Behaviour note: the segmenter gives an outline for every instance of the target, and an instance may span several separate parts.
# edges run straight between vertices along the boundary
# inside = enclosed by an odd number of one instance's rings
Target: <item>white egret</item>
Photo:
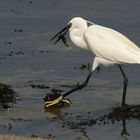
[[[123,86],[122,107],[126,106],[125,105],[126,94],[128,81],[127,77],[123,70],[121,65],[128,64],[140,64],[140,51],[139,47],[125,36],[122,34],[110,28],[104,27],[97,24],[95,24],[80,17],[76,17],[71,20],[70,21],[64,29],[63,29],[52,38],[52,40],[56,38],[57,37],[59,37],[57,41],[59,41],[61,38],[66,45],[67,45],[64,36],[68,31],[70,36],[71,41],[75,44],[75,46],[88,50],[95,54],[95,59],[94,57],[92,68],[88,76],[85,81],[81,84],[77,86],[60,97],[59,100],[57,98],[57,102],[61,100],[64,97],[79,89],[81,89],[87,86],[89,80],[93,72],[101,65],[117,65],[123,77],[124,81]]]

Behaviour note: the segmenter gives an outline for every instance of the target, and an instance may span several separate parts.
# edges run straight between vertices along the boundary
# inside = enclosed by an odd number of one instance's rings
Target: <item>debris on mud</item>
[[[5,55],[12,57],[10,56],[19,55],[24,55],[24,52],[22,51],[15,51],[17,52],[10,51],[10,52]]]
[[[38,52],[42,54],[45,53],[54,53],[56,51],[46,50],[41,50]]]
[[[60,93],[64,92],[64,90],[53,88],[51,90],[52,92],[57,94]]]
[[[43,89],[47,89],[50,88],[50,87],[43,84],[39,84],[37,85],[33,84],[29,85],[33,88]]]
[[[0,106],[1,106],[5,109],[7,109],[11,107],[9,104],[10,103],[14,103],[16,100],[16,95],[15,91],[12,90],[9,85],[7,85],[0,83]]]
[[[33,134],[32,133],[31,138],[38,138],[39,136],[35,134]]]
[[[90,67],[90,63],[86,64],[82,64],[80,67],[81,71],[83,69],[88,69],[89,71]]]
[[[11,46],[12,44],[12,42],[10,41],[5,41],[4,44],[8,46]]]
[[[17,28],[13,30],[15,31],[13,32],[23,32],[23,29]]]
[[[85,69],[89,70],[91,68],[91,64],[89,63],[87,64],[81,64],[78,68],[78,69],[85,70]],[[75,69],[77,69],[76,65],[74,68]]]
[[[47,137],[43,139],[46,140],[54,140],[55,136],[53,136],[50,132]],[[30,137],[34,139],[36,139],[41,140],[39,136],[35,134],[32,134]]]

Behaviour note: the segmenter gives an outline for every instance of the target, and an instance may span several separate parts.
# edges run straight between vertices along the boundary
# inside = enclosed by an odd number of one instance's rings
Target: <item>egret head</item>
[[[55,43],[56,44],[59,40],[63,40],[62,41],[65,45],[67,48],[68,46],[65,36],[67,32],[71,33],[72,32],[76,33],[78,35],[79,33],[79,35],[83,34],[85,28],[86,30],[87,26],[87,21],[80,17],[74,17],[76,18],[72,18],[69,23],[68,23],[66,27],[65,27],[54,36],[51,40],[54,40],[57,36],[58,38]]]
[[[69,30],[70,31],[72,31],[74,29],[82,30],[86,28],[87,28],[87,21],[84,19],[80,17],[74,17],[76,18],[72,18],[68,24],[68,25],[71,24],[71,26]]]

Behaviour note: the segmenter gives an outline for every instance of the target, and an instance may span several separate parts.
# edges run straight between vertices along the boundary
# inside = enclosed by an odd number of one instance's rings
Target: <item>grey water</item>
[[[119,31],[131,39],[140,47],[140,1],[136,0],[116,0],[65,0],[0,0],[0,83],[9,84],[17,94],[17,98],[16,105],[14,102],[9,110],[0,109],[0,134],[20,135],[29,136],[34,134],[41,137],[47,137],[50,133],[57,140],[79,140],[77,139],[91,140],[98,139],[103,140],[107,139],[112,140],[122,140],[126,138],[130,140],[137,140],[140,136],[140,121],[135,119],[127,120],[126,123],[126,128],[130,135],[128,136],[121,136],[122,126],[122,122],[117,122],[114,124],[105,124],[95,125],[91,127],[87,126],[74,129],[66,124],[73,122],[77,123],[80,119],[97,118],[110,110],[111,107],[121,103],[123,80],[120,72],[117,67],[112,67],[108,68],[102,67],[100,72],[95,72],[92,77],[87,87],[72,94],[68,97],[72,102],[72,106],[58,110],[54,112],[46,112],[43,106],[44,102],[43,99],[47,93],[49,93],[52,88],[62,89],[66,92],[72,88],[63,85],[71,85],[84,81],[89,71],[88,69],[81,70],[80,65],[85,64],[92,63],[94,58],[93,54],[87,51],[77,48],[68,40],[69,48],[65,48],[61,42],[55,45],[50,41],[51,37],[67,24],[71,18],[79,16],[101,25],[109,27]],[[129,82],[127,96],[127,104],[140,104],[140,66],[136,65],[127,66],[124,66],[124,70],[128,76]],[[51,88],[46,89],[39,89],[30,87],[32,84],[39,85],[43,84]]]

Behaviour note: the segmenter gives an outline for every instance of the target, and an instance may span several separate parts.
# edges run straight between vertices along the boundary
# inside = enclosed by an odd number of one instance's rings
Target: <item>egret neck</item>
[[[76,18],[76,19],[71,20],[73,21],[69,21],[73,23],[72,25],[74,25],[69,29],[69,33],[71,41],[78,47],[85,49],[88,49],[87,45],[84,38],[85,31],[86,31],[88,27],[87,22],[87,21],[80,18]],[[80,20],[80,22],[77,22],[77,20]]]

